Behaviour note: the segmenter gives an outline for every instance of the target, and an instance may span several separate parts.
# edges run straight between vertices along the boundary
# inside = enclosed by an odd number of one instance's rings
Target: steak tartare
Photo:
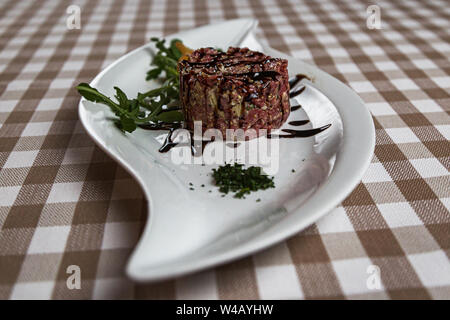
[[[203,132],[208,129],[215,128],[220,130],[224,138],[226,137],[226,129],[254,129],[259,133],[260,128],[269,130],[279,128],[288,118],[290,111],[287,60],[277,58],[273,58],[262,53],[243,48],[230,47],[227,52],[222,52],[212,48],[203,48],[193,51],[185,60],[181,60],[178,64],[178,69],[180,77],[180,98],[187,127],[190,131],[194,129],[194,121],[202,121],[202,128]]]

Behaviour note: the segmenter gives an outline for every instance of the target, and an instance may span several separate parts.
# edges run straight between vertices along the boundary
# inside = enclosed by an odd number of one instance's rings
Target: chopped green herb
[[[203,185],[202,183],[201,187],[205,187],[204,183]]]
[[[213,169],[213,175],[216,185],[219,186],[219,191],[225,194],[230,192],[235,192],[234,197],[237,198],[245,198],[245,194],[249,194],[253,191],[262,190],[275,187],[273,179],[262,173],[261,167],[252,166],[247,169],[244,169],[242,164],[235,163],[234,165],[228,164],[221,166],[217,169]]]
[[[189,185],[192,186],[193,186],[192,182],[189,182]]]
[[[188,189],[192,190],[196,190],[194,188],[191,187]]]
[[[295,171],[295,169],[290,170],[294,173]]]
[[[260,202],[261,200],[259,197],[256,201],[256,202]]]

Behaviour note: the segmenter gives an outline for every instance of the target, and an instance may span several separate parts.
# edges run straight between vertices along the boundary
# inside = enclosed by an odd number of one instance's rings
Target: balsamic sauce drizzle
[[[168,129],[169,131],[163,143],[163,144],[158,151],[162,153],[166,153],[167,152],[174,147],[179,146],[186,146],[186,144],[180,144],[176,142],[174,142],[172,138],[173,134],[176,130],[180,128],[181,127],[172,127]],[[192,134],[191,135],[190,143],[191,153],[193,156],[197,156],[203,154],[203,152],[207,144],[214,141],[214,139],[210,140],[201,140],[201,145],[198,145],[199,140],[194,140]],[[155,127],[150,130],[166,130],[166,128],[159,127],[159,128]],[[201,149],[201,153],[200,154],[199,149]]]
[[[256,60],[247,60],[233,61],[234,57],[227,57],[223,58],[226,54],[225,52],[221,52],[215,55],[212,55],[213,60],[206,61],[192,62],[188,60],[184,60],[181,62],[190,66],[202,66],[207,68],[212,67],[217,68],[217,64],[221,63],[226,67],[237,65],[244,63],[248,65],[260,64],[272,61],[273,58],[268,59]],[[253,53],[249,55],[243,56],[243,58],[252,58],[256,56],[263,56],[263,54]]]
[[[290,134],[284,135],[279,135],[275,137],[283,138],[287,138],[306,137],[310,137],[322,132],[327,129],[332,125],[328,124],[321,127],[307,130],[300,130],[286,129],[282,129],[282,131]]]
[[[182,127],[182,123],[180,122],[167,123],[165,122],[157,122],[159,123],[140,124],[139,127],[146,130],[151,130],[155,131],[160,130],[166,130],[177,129]]]
[[[270,78],[273,80],[278,76],[281,74],[275,71],[261,71],[259,72],[251,72],[241,73],[225,74],[222,76],[229,77],[227,76],[238,77],[245,77],[255,81],[262,80],[265,78]]]
[[[159,152],[164,153],[168,152],[171,148],[176,146],[178,143],[173,142],[172,137],[172,136],[174,132],[177,128],[170,128],[165,140],[162,146],[160,147]]]
[[[296,126],[301,126],[306,124],[310,122],[309,120],[299,120],[297,121],[292,121],[288,122],[289,125]]]
[[[289,78],[289,82],[290,88],[292,88],[298,84],[301,80],[305,79],[312,80],[309,77],[303,74],[297,74],[296,76],[290,79]]]
[[[192,67],[198,66],[205,68],[214,68],[214,75],[218,70],[218,64],[220,64],[224,67],[228,67],[235,66],[243,64],[248,65],[259,65],[260,68],[263,69],[265,64],[275,60],[275,58],[265,58],[263,54],[259,53],[253,53],[249,55],[243,56],[243,58],[253,58],[256,56],[262,56],[264,59],[254,60],[244,60],[234,61],[235,57],[223,57],[227,55],[224,51],[212,56],[213,60],[205,61],[193,62],[186,60],[181,61],[182,64],[186,64]],[[235,73],[223,74],[220,76],[225,77],[239,77],[239,80],[251,80],[255,81],[262,80],[268,77],[275,79],[275,77],[280,75],[280,73],[273,71],[261,71],[257,72]],[[210,73],[206,71],[208,70],[203,70],[203,72]],[[242,76],[245,79],[241,79]]]
[[[301,88],[294,91],[290,91],[289,96],[291,98],[295,97],[301,94],[306,88],[306,86],[305,86],[301,87]]]
[[[295,106],[291,106],[291,112],[295,111],[303,107],[301,105],[297,105]]]
[[[151,124],[139,125],[139,127],[148,130],[167,130],[169,131],[162,146],[160,147],[159,152],[164,153],[168,152],[172,148],[178,146],[184,146],[187,144],[180,144],[173,141],[172,137],[174,132],[183,126],[181,122],[169,123],[160,122]],[[329,128],[331,124],[320,127],[306,130],[282,129],[285,134],[272,135],[269,133],[266,138],[301,138],[310,137],[320,133]],[[225,74],[222,76],[241,76],[245,79],[260,80],[269,77],[274,78],[280,74],[274,71],[262,71],[260,72],[250,72],[238,74]],[[191,132],[190,146],[192,155],[197,157],[200,147],[202,151],[200,155],[202,154],[207,144],[214,141],[214,139],[207,141],[201,139],[201,145],[199,144],[200,140],[194,140]],[[289,80],[289,84],[291,88],[298,84],[303,79],[310,79],[307,75],[299,74]],[[189,62],[185,60],[183,61],[192,65],[204,65],[215,64],[218,62],[225,62],[225,60],[219,60],[213,59],[212,61],[204,62]],[[307,87],[304,86],[296,90],[291,90],[289,94],[290,98],[300,95]],[[296,126],[301,126],[311,122],[308,120],[298,120],[288,122],[289,125]],[[238,142],[225,144],[230,147],[236,148],[241,144]],[[303,107],[300,105],[291,106],[291,111],[295,111]],[[173,109],[165,110],[161,112],[165,112],[179,110],[179,108]],[[258,97],[253,93],[249,95],[250,99]],[[264,61],[250,61],[250,63],[261,63]],[[216,56],[220,58],[220,54]]]
[[[329,128],[332,124],[327,124],[327,125],[317,128],[306,130],[283,129],[281,130],[287,134],[272,135],[270,133],[267,138],[285,138],[310,137],[315,135]],[[309,77],[303,74],[299,74],[289,80],[290,89],[291,88],[295,87],[301,80],[306,79],[311,80]],[[290,91],[289,96],[291,98],[295,97],[301,94],[306,88],[306,85],[298,89]],[[301,126],[306,124],[310,122],[309,120],[300,120],[288,122],[289,125],[296,126]],[[295,111],[301,108],[301,105],[291,106],[291,111]]]

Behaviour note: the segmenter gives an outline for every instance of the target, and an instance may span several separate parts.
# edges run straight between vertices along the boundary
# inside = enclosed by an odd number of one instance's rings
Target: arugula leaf
[[[118,118],[114,122],[119,129],[124,132],[133,132],[138,126],[143,124],[163,122],[166,123],[179,122],[183,120],[183,115],[180,111],[179,107],[162,108],[167,105],[176,105],[179,98],[179,77],[177,69],[177,63],[183,54],[178,46],[185,52],[189,48],[185,47],[179,39],[173,39],[167,48],[164,39],[152,38],[158,50],[151,64],[154,68],[147,72],[146,80],[156,80],[161,82],[161,87],[142,93],[138,93],[136,98],[130,99],[119,87],[114,87],[115,93],[114,97],[116,101],[101,93],[97,89],[93,88],[87,83],[80,83],[76,88],[80,94],[86,99],[90,101],[107,105]]]
[[[155,79],[159,77],[159,76],[162,72],[163,70],[159,68],[155,68],[147,72],[147,80],[151,79]]]
[[[183,120],[183,114],[179,111],[168,111],[160,113],[158,117],[159,121],[167,123],[178,122]]]
[[[109,106],[115,114],[119,116],[123,114],[124,112],[118,104],[113,101],[108,97],[102,94],[96,89],[91,87],[89,84],[85,83],[80,83],[76,88],[80,94],[81,95],[88,100],[93,102],[97,102],[105,104]]]
[[[165,44],[166,40],[165,39],[151,38],[151,41],[155,42],[155,45],[159,50],[153,59],[151,65],[156,67],[147,72],[147,80],[156,79],[164,72],[167,79],[170,80],[174,80],[178,81],[177,63],[182,55],[181,51],[177,48],[176,44],[182,41],[178,39],[174,39],[170,42],[170,46],[166,48]]]
[[[107,97],[102,94],[96,89],[91,87],[89,84],[85,83],[81,83],[76,87],[80,94],[88,100],[90,101],[97,102],[101,102],[110,105],[114,105],[115,103],[113,102]]]
[[[116,94],[115,96],[118,101],[120,106],[123,108],[128,109],[130,102],[128,99],[127,95],[119,88],[118,87],[114,87]]]
[[[87,83],[80,83],[76,88],[81,95],[88,100],[94,102],[102,103],[108,105],[115,114],[120,120],[115,121],[117,127],[123,131],[131,132],[136,129],[136,125],[132,126],[131,123],[134,124],[135,121],[134,118],[136,107],[136,103],[133,103],[134,110],[131,113],[129,109],[131,105],[132,105],[123,91],[116,87],[115,86],[116,94],[116,98],[119,103],[114,102],[108,97],[99,92],[97,89],[93,88]]]
[[[126,117],[120,117],[120,120],[116,120],[116,126],[123,131],[130,132],[130,133],[134,131],[137,127],[137,126],[134,120],[130,118]]]

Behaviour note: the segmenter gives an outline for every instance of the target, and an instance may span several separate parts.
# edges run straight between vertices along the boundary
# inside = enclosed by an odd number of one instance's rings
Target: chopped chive
[[[247,169],[244,169],[242,164],[234,163],[234,165],[228,164],[224,165],[212,170],[216,185],[218,186],[220,192],[226,194],[230,192],[235,192],[234,197],[240,199],[245,198],[245,195],[249,194],[253,191],[262,190],[275,187],[273,177],[270,177],[262,173],[262,168],[260,167],[252,166]]]

